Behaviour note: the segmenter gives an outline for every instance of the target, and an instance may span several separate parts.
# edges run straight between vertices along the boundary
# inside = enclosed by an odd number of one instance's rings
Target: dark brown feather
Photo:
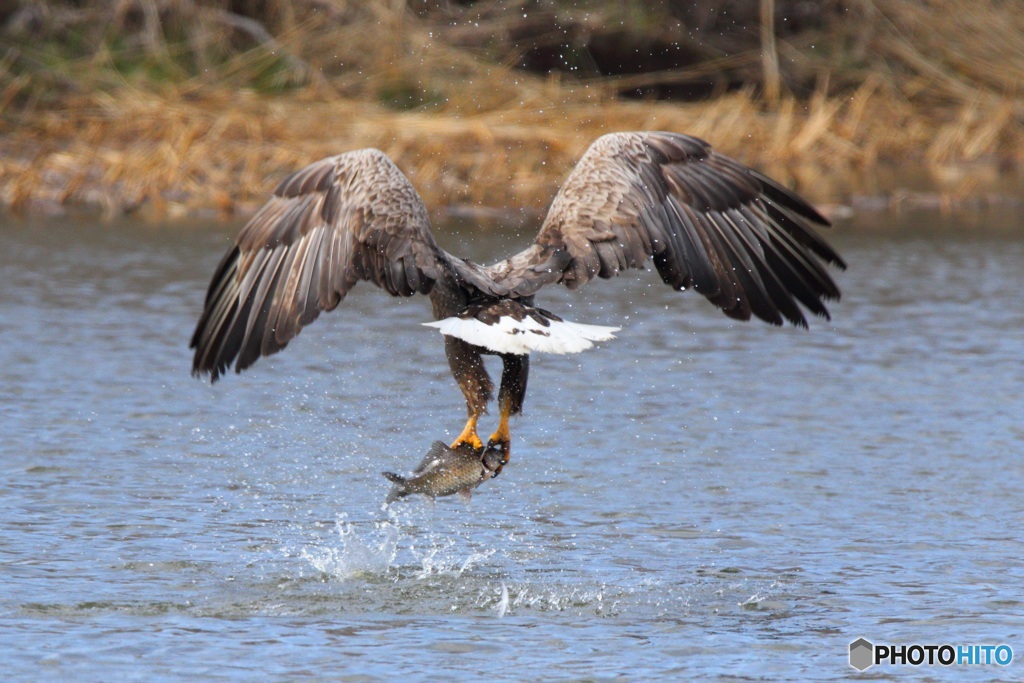
[[[497,283],[520,295],[533,294],[543,285],[558,281],[573,289],[596,277],[609,278],[628,268],[642,268],[650,257],[664,282],[677,289],[693,287],[732,318],[747,319],[753,315],[774,324],[807,325],[798,302],[817,315],[829,317],[823,301],[838,298],[839,291],[821,262],[846,267],[841,258],[815,231],[813,226],[828,226],[828,221],[798,196],[759,173],[713,151],[704,140],[669,132],[613,133],[598,139],[581,159],[554,200],[533,246],[487,269]],[[538,266],[542,264],[561,267],[557,274]]]

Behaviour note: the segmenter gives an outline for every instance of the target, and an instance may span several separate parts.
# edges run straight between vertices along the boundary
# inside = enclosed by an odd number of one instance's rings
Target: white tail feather
[[[495,352],[523,355],[534,351],[557,354],[577,353],[593,347],[593,342],[614,339],[614,335],[620,328],[582,324],[565,321],[550,320],[547,328],[528,316],[519,322],[510,316],[502,316],[497,324],[489,325],[474,318],[451,317],[436,322],[422,323],[427,326],[439,329],[442,334],[455,337]]]

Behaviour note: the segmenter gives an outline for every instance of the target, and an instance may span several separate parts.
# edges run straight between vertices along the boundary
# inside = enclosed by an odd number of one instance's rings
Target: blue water
[[[623,326],[618,339],[580,356],[535,358],[524,417],[513,423],[513,460],[500,477],[481,486],[468,506],[456,497],[380,509],[389,485],[379,471],[412,469],[434,439],[452,440],[462,426],[465,408],[448,370],[425,300],[392,300],[365,284],[276,356],[212,386],[191,377],[187,344],[210,275],[237,226],[11,222],[0,225],[0,466],[0,667],[4,680],[446,680],[745,680],[937,677],[978,680],[1021,679],[1024,629],[1024,338],[1024,222],[1011,214],[999,231],[985,230],[983,217],[918,213],[866,216],[839,226],[832,238],[850,264],[832,322],[814,320],[810,332],[731,322],[694,294],[674,294],[651,273],[595,284],[579,295],[547,290],[538,303],[576,321]],[[1007,643],[1016,653],[1009,667],[878,667],[859,675],[847,665],[848,644],[861,635],[877,643]],[[437,230],[442,245],[459,255],[495,261],[529,236],[448,226]]]

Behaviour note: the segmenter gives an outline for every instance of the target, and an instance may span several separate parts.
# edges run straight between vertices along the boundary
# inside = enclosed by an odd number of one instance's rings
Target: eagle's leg
[[[468,419],[463,430],[451,446],[452,450],[465,445],[477,451],[483,449],[483,444],[476,431],[478,418],[487,411],[487,406],[493,394],[493,384],[484,365],[479,348],[455,337],[445,336],[445,345],[446,353],[452,373],[466,400]]]
[[[505,464],[510,460],[510,444],[511,438],[509,424],[510,417],[521,413],[525,397],[529,368],[529,355],[502,354],[503,366],[502,377],[498,400],[500,412],[499,424],[495,432],[490,436],[487,447],[500,447]]]

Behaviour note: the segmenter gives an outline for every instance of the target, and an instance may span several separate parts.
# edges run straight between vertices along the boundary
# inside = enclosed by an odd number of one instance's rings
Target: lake
[[[623,327],[617,339],[576,357],[534,357],[524,416],[513,421],[513,458],[500,477],[479,487],[469,505],[455,497],[380,507],[389,487],[380,470],[409,471],[435,439],[452,440],[465,422],[464,402],[451,377],[424,297],[395,301],[364,283],[335,311],[308,327],[284,352],[213,385],[191,377],[188,343],[212,271],[239,226],[5,220],[0,226],[0,383],[3,438],[0,447],[0,665],[6,680],[162,681],[167,680],[572,680],[576,681],[842,679],[857,675],[846,661],[851,640],[898,644],[1010,644],[1016,655],[1010,666],[878,666],[863,675],[894,680],[913,675],[978,680],[1020,679],[1024,654],[1024,302],[1024,217],[996,209],[969,215],[922,211],[864,214],[840,223],[829,235],[851,267],[835,276],[845,294],[829,321],[814,318],[808,331],[729,321],[696,294],[671,292],[652,272],[592,284],[579,294],[548,288],[537,303],[574,321]],[[491,262],[526,244],[533,234],[452,224],[436,228],[440,244],[455,254]],[[494,414],[480,425],[484,436],[494,428]]]

